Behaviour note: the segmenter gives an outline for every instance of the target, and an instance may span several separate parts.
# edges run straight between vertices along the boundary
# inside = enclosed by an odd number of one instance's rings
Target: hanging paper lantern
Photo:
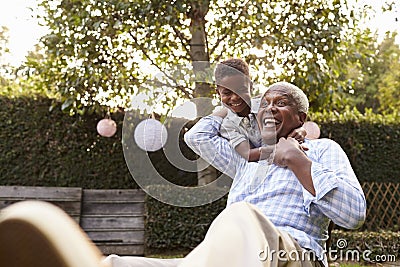
[[[97,131],[101,136],[105,137],[109,137],[113,136],[116,132],[117,130],[117,126],[115,121],[111,119],[103,119],[99,121],[97,125]]]
[[[304,127],[307,133],[306,136],[306,138],[311,139],[318,139],[320,136],[320,129],[318,125],[314,122],[310,121],[308,121],[303,124],[303,129]]]
[[[157,120],[153,119],[147,119],[140,122],[137,126],[134,133],[134,139],[137,145],[143,150],[152,152],[161,149],[165,144],[167,140],[167,130],[163,124]]]

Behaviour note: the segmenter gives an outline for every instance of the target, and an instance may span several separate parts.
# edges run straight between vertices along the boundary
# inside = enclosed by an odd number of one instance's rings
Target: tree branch
[[[176,89],[179,89],[181,93],[182,92],[189,100],[191,97],[191,96],[186,89],[190,89],[191,88],[187,88],[181,85],[170,86],[172,85],[169,84],[158,80],[154,82],[155,85],[159,87],[162,86],[172,87]]]
[[[151,63],[153,65],[159,69],[164,75],[172,80],[174,80],[173,78],[168,75],[165,71],[160,68],[148,54],[143,46],[144,45],[139,44],[138,39],[131,33],[133,32],[129,32],[129,34],[134,40],[137,45],[145,56]]]
[[[211,49],[209,54],[211,55],[216,49],[219,45],[232,31],[235,27],[237,25],[233,22],[231,25],[230,29],[228,29],[228,30],[224,35],[219,38],[218,39],[214,47],[212,48]],[[244,7],[251,1],[249,0],[242,6],[242,8],[239,14],[238,13],[238,17],[242,16],[245,10]],[[221,55],[217,57],[220,58],[221,56]]]
[[[178,38],[180,41],[183,47],[189,56],[191,61],[192,59],[193,61],[191,54],[190,55],[190,51],[187,47],[188,43],[188,40],[185,38],[184,38],[183,34],[179,31],[178,30],[175,26],[176,25],[170,25],[173,29],[175,33],[176,37],[178,37]]]
[[[151,64],[158,68],[167,78],[173,81],[173,82],[177,85],[173,86],[170,84],[164,83],[160,81],[157,81],[157,83],[162,85],[164,86],[173,87],[181,89],[184,94],[187,98],[190,98],[191,96],[185,89],[185,87],[178,85],[177,81],[158,66],[154,61],[148,54],[142,45],[139,44],[137,39],[130,31],[129,33],[130,35],[134,40],[139,47],[140,49],[146,57],[147,58],[150,60]]]
[[[129,32],[129,34],[133,39],[142,52],[145,56],[151,63],[153,65],[159,69],[166,77],[174,82],[176,83],[174,84],[178,84],[174,78],[172,77],[158,66],[154,61],[149,55],[146,51],[146,49],[140,44],[139,43],[136,37],[136,36],[133,35],[132,32]],[[185,92],[185,93],[189,94],[186,92]],[[168,86],[170,86],[169,84]]]

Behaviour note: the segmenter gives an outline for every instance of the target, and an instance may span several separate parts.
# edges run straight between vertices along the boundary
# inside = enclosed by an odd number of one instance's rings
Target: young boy
[[[268,148],[261,146],[261,137],[256,118],[259,106],[260,98],[251,98],[252,84],[249,73],[249,68],[246,62],[241,59],[232,58],[218,63],[215,72],[215,80],[217,87],[216,89],[224,106],[227,107],[227,115],[224,119],[221,125],[220,132],[221,136],[229,140],[230,143],[240,155],[249,161],[258,161],[261,157],[265,158],[269,156]],[[294,130],[289,136],[294,138],[301,143],[305,139],[306,131],[301,127]]]

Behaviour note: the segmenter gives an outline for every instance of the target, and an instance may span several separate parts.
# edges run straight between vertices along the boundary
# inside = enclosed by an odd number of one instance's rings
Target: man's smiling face
[[[283,86],[276,85],[269,88],[262,98],[261,101],[257,117],[258,122],[262,138],[264,144],[274,144],[278,142],[279,138],[288,136],[290,132],[299,127],[304,123],[306,117],[306,113],[298,111],[298,106],[291,93],[290,89]]]

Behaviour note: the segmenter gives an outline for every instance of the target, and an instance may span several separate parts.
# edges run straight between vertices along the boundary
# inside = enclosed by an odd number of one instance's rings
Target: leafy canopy
[[[280,0],[262,1],[202,0],[198,1],[180,0],[173,1],[149,0],[130,1],[126,0],[62,0],[56,1],[42,0],[40,5],[45,15],[40,18],[50,29],[50,33],[42,39],[44,57],[27,63],[41,78],[36,80],[48,90],[55,92],[63,103],[63,109],[71,113],[102,112],[106,106],[113,108],[128,108],[131,95],[142,95],[144,100],[154,100],[163,95],[162,104],[171,107],[180,99],[196,96],[209,96],[214,92],[210,86],[196,94],[198,87],[187,71],[176,76],[173,71],[183,66],[188,69],[197,61],[212,63],[231,57],[243,57],[253,68],[252,79],[265,85],[278,80],[285,80],[293,82],[303,88],[310,98],[312,110],[318,110],[328,105],[334,107],[341,102],[340,95],[333,97],[340,90],[346,90],[348,82],[341,77],[346,71],[346,62],[354,59],[353,52],[357,46],[353,38],[364,38],[356,26],[360,17],[345,0],[318,0],[314,1],[298,0],[284,1]],[[155,73],[161,73],[163,78],[156,80]]]

